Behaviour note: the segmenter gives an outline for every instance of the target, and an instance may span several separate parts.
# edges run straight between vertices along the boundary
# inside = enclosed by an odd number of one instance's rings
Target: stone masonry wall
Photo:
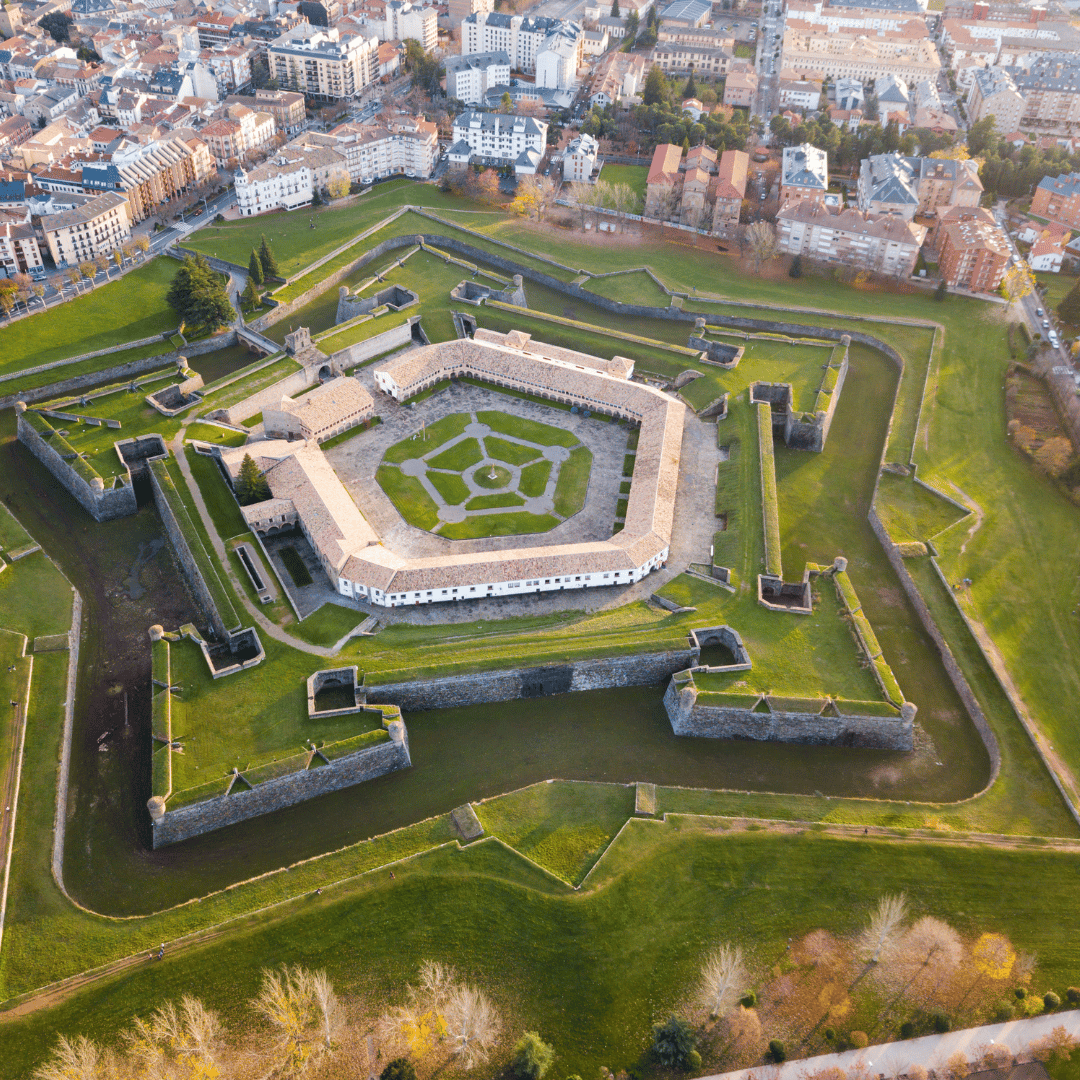
[[[374,704],[396,704],[405,712],[458,707],[511,700],[534,698],[579,691],[661,683],[665,678],[696,663],[699,650],[689,649],[651,654],[622,656],[531,668],[521,668],[367,686],[367,702]]]
[[[761,713],[746,709],[697,704],[698,691],[690,685],[680,689],[672,679],[664,696],[664,703],[675,734],[680,736],[784,742],[789,743],[911,751],[913,747],[913,721],[902,717],[854,716],[828,716],[783,712]]]
[[[290,397],[316,382],[318,378],[318,368],[301,368],[281,380],[226,409],[222,410],[227,422],[235,426],[269,407],[279,407],[282,397]]]
[[[168,810],[153,823],[153,848],[157,848],[258,816],[276,811],[317,796],[357,784],[411,766],[407,735],[404,724],[398,720],[390,725],[390,740],[335,760],[321,767],[297,772],[258,784],[253,788],[207,800],[175,810]]]
[[[134,491],[130,485],[95,492],[88,482],[78,475],[72,467],[26,420],[24,414],[20,413],[17,420],[17,437],[90,515],[98,522],[136,513],[137,503]]]
[[[167,499],[162,492],[159,481],[153,469],[149,469],[149,475],[156,505],[163,524],[186,580],[190,586],[197,604],[209,626],[220,640],[228,640],[228,632],[188,545],[187,541]]]
[[[991,763],[990,785],[995,781],[1000,770],[1001,760],[1000,749],[996,738],[966,679],[931,614],[895,545],[890,538],[875,510],[872,506],[868,515],[871,526],[880,542],[907,596],[924,627],[936,646],[947,674],[979,734],[987,750]]]
[[[417,320],[411,319],[406,323],[344,348],[333,354],[330,359],[336,370],[346,369],[396,347],[409,344],[412,339],[412,325]]]
[[[59,380],[33,389],[18,391],[0,397],[0,409],[10,408],[18,401],[32,402],[68,395],[80,390],[114,382],[121,382],[158,369],[176,365],[179,356],[192,357],[236,345],[236,330],[230,331],[199,342],[195,342],[173,351],[128,362],[87,374]],[[57,374],[62,375],[63,367],[58,367]]]

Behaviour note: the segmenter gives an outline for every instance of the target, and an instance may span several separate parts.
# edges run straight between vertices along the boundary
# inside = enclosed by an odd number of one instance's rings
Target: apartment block
[[[528,17],[489,12],[474,12],[461,22],[461,55],[501,51],[508,55],[512,69],[527,74],[536,74],[538,79],[544,70],[551,67],[570,72],[572,79],[582,62],[583,39],[581,26],[577,23],[546,17]],[[541,63],[542,53],[552,51],[557,55]],[[559,89],[569,88],[560,84]]]
[[[733,45],[729,48],[715,48],[710,46],[669,41],[663,42],[658,41],[649,54],[651,64],[661,67],[665,72],[686,73],[692,69],[695,73],[716,76],[727,76],[735,59]]]
[[[660,144],[654,153],[648,176],[645,216],[664,221],[674,221],[725,236],[733,235],[737,228],[748,176],[749,156],[743,151],[725,151],[718,159],[716,151],[705,145],[693,146],[683,160],[681,147],[673,144]]]
[[[354,34],[341,35],[337,29],[324,30],[305,24],[272,42],[266,50],[271,75],[282,87],[311,95],[320,100],[337,101],[351,98],[376,80],[378,69],[378,38]]]
[[[453,126],[453,143],[448,153],[450,164],[459,167],[467,166],[473,158],[492,163],[513,164],[518,172],[533,174],[546,149],[548,124],[528,116],[467,111],[455,118]]]
[[[344,157],[351,181],[367,184],[381,178],[397,175],[427,179],[433,173],[438,150],[437,126],[421,117],[402,114],[387,116],[380,114],[378,122],[365,124],[349,122],[332,129],[325,138],[334,140],[333,148]]]
[[[223,168],[230,162],[241,162],[248,158],[252,153],[270,145],[277,134],[277,126],[273,116],[269,112],[254,111],[244,105],[232,104],[224,106],[218,119],[207,125],[200,132],[219,168]]]
[[[785,253],[889,275],[908,276],[912,273],[927,231],[925,227],[892,215],[867,215],[854,209],[834,210],[812,199],[795,199],[784,203],[776,216],[778,246]]]
[[[871,35],[853,28],[830,30],[825,26],[790,17],[785,22],[781,56],[781,67],[801,75],[814,74],[831,78],[853,78],[865,82],[890,73],[907,82],[916,83],[923,79],[935,79],[941,67],[939,55],[929,37],[923,19],[909,19],[896,31],[879,30]]]
[[[1015,76],[1016,90],[1023,96],[1024,105],[1021,123],[1011,128],[998,128],[1004,134],[1021,126],[1061,131],[1071,134],[1080,124],[1080,56],[1041,60]]]
[[[12,220],[6,215],[0,215],[0,262],[9,277],[17,273],[28,273],[42,268],[43,264],[40,248],[34,229],[29,220],[23,221]]]
[[[224,100],[225,105],[242,105],[255,112],[269,113],[274,119],[278,131],[292,136],[302,127],[306,117],[306,111],[303,94],[291,91],[260,89],[253,95],[229,95]]]
[[[968,114],[973,123],[990,116],[994,116],[996,129],[1003,135],[1018,130],[1026,108],[1026,103],[1011,75],[1001,68],[990,67],[977,70],[973,73],[971,89],[968,98]]]
[[[949,287],[965,289],[972,292],[992,293],[997,290],[1005,274],[1011,255],[1009,242],[989,211],[979,208],[956,207],[948,211],[942,218],[935,235],[938,257],[939,271]]]
[[[42,217],[42,228],[51,257],[58,267],[74,266],[100,255],[107,256],[130,240],[131,232],[127,201],[123,195],[110,192],[94,197],[79,207]]]
[[[1072,173],[1054,177],[1044,177],[1037,186],[1031,204],[1030,213],[1072,229],[1080,229],[1080,173]]]
[[[759,80],[755,70],[737,70],[731,72],[726,80],[723,101],[724,105],[736,107],[752,107],[754,98],[757,92]]]
[[[443,63],[446,74],[446,91],[448,96],[470,105],[482,104],[486,93],[490,87],[509,84],[511,67],[508,55],[502,51],[446,57]]]
[[[595,137],[582,133],[574,138],[565,149],[563,157],[563,179],[568,182],[591,182],[596,167],[599,150],[599,145]]]
[[[828,165],[826,152],[807,143],[783,149],[780,183],[780,197],[782,202],[792,199],[801,199],[822,203],[828,188]]]

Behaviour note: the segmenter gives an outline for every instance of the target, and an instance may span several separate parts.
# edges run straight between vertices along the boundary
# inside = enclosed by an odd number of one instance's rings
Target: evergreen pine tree
[[[697,98],[697,89],[693,69],[691,68],[684,92],[684,98]]]
[[[792,278],[800,278],[802,274],[801,261],[801,255],[795,255],[789,269],[789,276]]]
[[[242,305],[246,308],[254,308],[258,302],[258,297],[254,285],[253,280],[250,276],[245,289],[241,296]]]
[[[238,477],[236,486],[238,499],[242,505],[247,505],[270,498],[269,484],[260,472],[256,464],[250,454],[245,454]]]
[[[619,0],[613,0],[611,11],[611,17],[615,19],[620,18],[621,16],[620,8],[619,4]]]
[[[947,283],[943,277],[939,282],[933,295],[935,300],[942,301],[947,297]]]
[[[169,289],[166,298],[181,320],[192,327],[201,327],[212,331],[233,321],[235,312],[229,299],[224,279],[210,267],[204,256],[197,254],[186,258]]]
[[[1063,321],[1074,326],[1080,324],[1080,278],[1057,306],[1057,312]]]
[[[259,259],[261,263],[265,279],[279,276],[276,261],[272,251],[264,235],[261,238],[261,244],[259,250]]]
[[[255,287],[261,287],[264,283],[264,276],[261,261],[253,248],[250,255],[248,270],[249,282],[253,282]]]

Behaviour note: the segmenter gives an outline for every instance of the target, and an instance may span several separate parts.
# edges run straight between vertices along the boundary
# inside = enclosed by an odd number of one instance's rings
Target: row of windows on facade
[[[570,576],[562,578],[558,577],[543,579],[543,584],[562,583],[568,583],[572,580]],[[410,598],[408,593],[387,595],[390,600],[400,599],[404,600]],[[532,587],[541,585],[540,579],[524,581],[524,588]],[[440,590],[440,595],[449,595],[458,594],[460,590],[456,588]],[[507,582],[504,586],[508,589],[522,588],[522,582]],[[582,575],[574,576],[573,581],[579,582],[583,580]],[[593,576],[588,574],[583,576],[585,581],[591,581]],[[601,579],[609,579],[612,575],[604,572]],[[432,596],[434,590],[427,590],[423,595]],[[477,586],[470,586],[468,592],[476,592]],[[412,594],[414,598],[420,597],[422,593],[418,591]],[[622,574],[617,570],[613,576],[617,578]],[[486,585],[489,591],[494,589],[495,585]],[[376,595],[380,595],[380,590],[372,590]],[[365,589],[362,585],[358,588]]]

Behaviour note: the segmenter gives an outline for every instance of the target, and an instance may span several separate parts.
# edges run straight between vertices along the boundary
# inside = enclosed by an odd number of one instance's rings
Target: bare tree
[[[613,206],[617,213],[621,228],[625,226],[626,215],[640,213],[641,201],[640,197],[631,186],[625,183],[617,183],[611,186],[610,196]]]
[[[702,1002],[709,1008],[711,1017],[715,1018],[726,1013],[735,1004],[746,975],[741,949],[737,946],[733,948],[723,944],[706,959],[702,971],[700,993]]]
[[[443,1015],[456,982],[454,971],[437,962],[425,961],[421,965],[417,987],[407,986],[406,1004],[390,1008],[378,1019],[377,1028],[380,1041],[395,1051],[422,1058],[433,1051],[447,1035],[447,1025]]]
[[[582,182],[575,182],[570,184],[567,193],[568,200],[573,208],[579,212],[581,227],[584,231],[587,213],[595,209],[599,196],[597,186]]]
[[[930,1006],[937,998],[942,987],[955,973],[964,957],[963,945],[958,932],[940,920],[927,916],[915,923],[903,936],[877,969],[883,982],[900,997],[906,997],[925,1007]]]
[[[138,1075],[171,1080],[185,1076],[215,1076],[220,1074],[223,1045],[222,1030],[217,1014],[207,1008],[196,998],[186,995],[181,1000],[179,1010],[171,1001],[156,1010],[146,1020],[136,1017],[131,1031],[126,1034],[129,1061],[137,1066]]]
[[[454,1056],[460,1060],[466,1069],[470,1069],[475,1065],[486,1061],[490,1050],[497,1040],[501,1024],[494,1007],[483,992],[463,984],[454,987],[449,996],[446,1008],[447,1040]]]
[[[271,1029],[271,1037],[262,1049],[261,1056],[273,1075],[293,1077],[300,1075],[333,1051],[336,1036],[342,1025],[343,1011],[324,972],[312,972],[299,966],[292,967],[284,966],[280,974],[264,970],[262,987],[258,996],[251,1004],[253,1009],[267,1020]]]
[[[970,1066],[966,1056],[962,1051],[958,1051],[949,1057],[946,1063],[943,1071],[948,1080],[964,1080],[970,1073]]]
[[[103,1074],[104,1062],[103,1055],[95,1043],[81,1035],[70,1043],[66,1037],[61,1036],[48,1061],[39,1066],[34,1074],[35,1080],[99,1080]]]
[[[654,211],[657,218],[662,224],[673,219],[678,208],[680,196],[673,186],[664,186],[658,192],[654,204]]]
[[[904,929],[907,912],[905,895],[901,893],[896,895],[884,895],[879,899],[878,906],[871,915],[868,925],[860,932],[855,941],[856,950],[862,959],[871,964],[877,963],[884,952],[894,946]]]
[[[775,231],[772,225],[764,221],[758,221],[753,223],[747,228],[746,237],[754,264],[755,273],[759,273],[763,264],[778,256],[778,246]]]

